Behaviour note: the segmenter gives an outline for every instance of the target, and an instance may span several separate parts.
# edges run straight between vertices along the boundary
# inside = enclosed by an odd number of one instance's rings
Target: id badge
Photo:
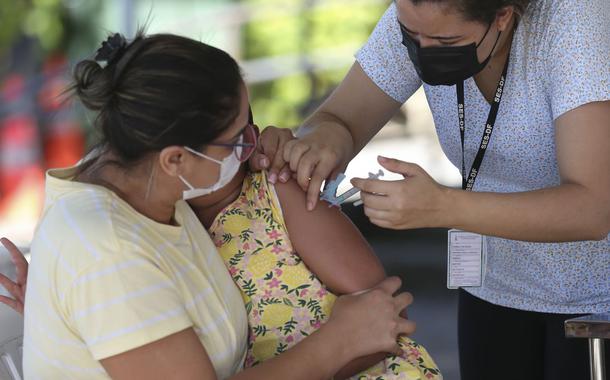
[[[448,230],[448,240],[447,287],[450,289],[456,289],[462,287],[478,287],[482,286],[486,257],[486,243],[485,236],[478,234],[454,229]]]

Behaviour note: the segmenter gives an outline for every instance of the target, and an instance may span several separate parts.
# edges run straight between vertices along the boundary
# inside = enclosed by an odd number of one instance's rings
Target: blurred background
[[[259,126],[273,125],[293,129],[332,92],[354,61],[354,53],[362,46],[391,0],[0,0],[0,233],[26,248],[31,238],[43,203],[44,171],[49,168],[74,165],[96,138],[90,118],[80,105],[65,100],[60,94],[69,83],[70,68],[79,60],[90,57],[110,32],[120,32],[129,37],[134,35],[138,27],[146,24],[148,33],[165,32],[187,36],[226,50],[239,61],[249,87],[255,120]],[[359,207],[348,204],[344,209],[373,245],[390,274],[402,276],[405,288],[415,295],[416,301],[408,315],[418,322],[417,340],[428,348],[448,380],[458,379],[455,293],[446,289],[446,230],[385,231],[370,225]],[[438,181],[446,185],[460,186],[459,172],[447,160],[439,147],[425,97],[420,89],[349,166],[346,177],[361,176],[379,169],[375,157],[380,154],[418,163]],[[340,190],[348,190],[346,182]],[[385,179],[398,178],[388,174]]]

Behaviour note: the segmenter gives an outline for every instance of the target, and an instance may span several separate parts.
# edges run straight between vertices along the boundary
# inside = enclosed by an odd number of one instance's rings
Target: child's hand
[[[385,280],[373,289],[354,295],[338,297],[327,325],[335,325],[338,333],[337,338],[346,342],[346,349],[359,351],[357,356],[363,356],[379,352],[395,353],[399,351],[397,343],[397,336],[405,334],[412,334],[415,330],[415,323],[402,318],[399,314],[413,301],[410,293],[401,293],[395,296],[392,295],[401,287],[401,280],[395,276]]]
[[[16,268],[17,276],[16,282],[14,282],[4,275],[0,274],[0,285],[4,287],[14,298],[0,296],[0,302],[12,308],[19,313],[23,315],[24,311],[25,295],[27,284],[28,263],[20,250],[9,240],[3,237],[0,241],[9,253]]]

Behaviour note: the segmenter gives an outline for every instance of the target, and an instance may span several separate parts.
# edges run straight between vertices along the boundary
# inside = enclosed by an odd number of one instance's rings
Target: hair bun
[[[96,61],[90,60],[83,60],[76,65],[73,73],[74,81],[72,89],[81,101],[88,109],[96,111],[102,110],[110,100],[112,96],[112,81],[107,72]]]

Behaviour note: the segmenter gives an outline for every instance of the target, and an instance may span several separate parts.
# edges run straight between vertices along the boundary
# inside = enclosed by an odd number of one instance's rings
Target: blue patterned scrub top
[[[495,128],[473,190],[500,193],[528,191],[560,185],[560,178],[556,157],[553,121],[566,112],[590,102],[610,100],[610,0],[532,0],[516,29],[511,50],[507,80]],[[534,243],[488,237],[488,259],[484,284],[481,288],[467,288],[468,292],[491,303],[524,310],[555,313],[588,313],[610,311],[610,234],[605,240],[564,243]],[[396,7],[392,4],[381,19],[364,47],[356,53],[356,58],[366,74],[387,94],[402,104],[422,85],[409,59],[406,49],[401,43]],[[430,86],[423,84],[443,151],[456,167],[461,167],[461,151],[455,86]],[[466,124],[465,151],[465,168],[470,168],[479,146],[490,107],[471,77],[465,81]]]

